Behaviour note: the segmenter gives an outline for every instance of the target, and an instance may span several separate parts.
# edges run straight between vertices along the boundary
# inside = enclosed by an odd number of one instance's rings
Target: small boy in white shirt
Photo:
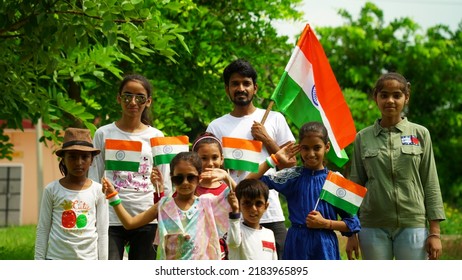
[[[267,186],[259,180],[255,179],[245,179],[236,186],[235,192],[230,192],[228,196],[228,200],[233,212],[229,213],[229,227],[227,239],[230,260],[278,260],[277,255],[275,239],[272,231],[260,225],[260,219],[269,206],[268,200],[269,190]],[[241,212],[243,217],[241,222]]]

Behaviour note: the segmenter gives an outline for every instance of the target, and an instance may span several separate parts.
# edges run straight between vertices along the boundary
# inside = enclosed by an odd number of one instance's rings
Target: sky
[[[443,24],[448,26],[454,31],[462,20],[462,0],[368,0],[372,2],[382,10],[384,14],[384,19],[387,23],[395,18],[409,17],[421,26],[425,30],[438,24]],[[338,26],[344,24],[343,19],[337,14],[337,10],[341,8],[346,9],[354,19],[358,18],[360,10],[365,4],[367,0],[304,0],[297,10],[304,11],[304,16],[303,21],[297,22],[280,22],[278,21],[273,23],[280,34],[289,36],[289,41],[295,42],[297,36],[308,22],[315,31],[317,26],[323,27],[328,26]]]

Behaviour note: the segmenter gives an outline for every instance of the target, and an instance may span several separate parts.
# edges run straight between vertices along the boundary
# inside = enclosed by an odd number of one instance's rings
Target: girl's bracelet
[[[434,233],[432,233],[428,235],[427,238],[427,239],[431,237],[438,237],[436,238],[441,239],[440,234]]]
[[[109,203],[111,203],[115,201],[120,200],[120,198],[117,193],[116,195],[111,197],[108,199]]]
[[[114,207],[115,206],[120,204],[121,203],[121,199],[119,197],[117,200],[111,201],[110,200],[109,204]]]
[[[270,155],[269,157],[267,157],[265,161],[266,161],[266,162],[270,168],[275,168],[276,165],[274,161]]]
[[[119,194],[117,193],[119,192],[115,191],[111,193],[107,195],[106,194],[106,199],[109,199]]]
[[[275,166],[279,165],[279,162],[275,155],[276,154],[271,154],[270,156],[273,160],[275,164]]]

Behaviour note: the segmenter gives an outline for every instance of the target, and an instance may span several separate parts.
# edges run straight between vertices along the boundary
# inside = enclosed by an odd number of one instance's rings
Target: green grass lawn
[[[30,260],[34,259],[35,234],[36,230],[36,225],[28,225],[30,226],[10,227],[4,228],[0,228],[0,260]]]

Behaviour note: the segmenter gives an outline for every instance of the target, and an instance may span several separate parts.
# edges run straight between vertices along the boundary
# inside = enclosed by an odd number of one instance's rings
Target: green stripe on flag
[[[162,164],[169,164],[171,161],[176,155],[177,154],[162,154],[160,155],[156,155],[154,158],[154,165],[156,166]]]
[[[290,77],[286,71],[282,77],[283,83],[280,83],[276,89],[272,97],[278,108],[282,112],[290,119],[293,121],[296,126],[300,128],[304,124],[311,121],[317,121],[322,123],[322,119],[318,109],[314,106],[302,88]]]
[[[338,157],[335,152],[333,148],[332,148],[328,151],[327,156],[328,161],[333,163],[337,166],[339,167],[343,167],[349,160],[349,158],[347,154],[344,149],[340,151],[341,155],[341,157]]]
[[[288,75],[288,72],[284,72],[280,83],[273,94],[272,98],[276,104],[279,110],[283,113],[299,128],[304,124],[308,122],[315,121],[323,123],[319,110],[313,105],[311,101],[300,86]],[[335,151],[332,147],[327,154],[327,159],[332,163],[339,167],[343,167],[348,162],[349,158],[344,150],[341,150],[341,158],[337,157]]]
[[[119,161],[107,160],[105,162],[105,170],[109,170],[126,171],[138,172],[139,170],[140,163],[138,162]]]
[[[353,215],[355,215],[357,212],[359,208],[353,204],[325,190],[322,190],[320,195],[320,199],[324,200],[338,208],[339,208]]]
[[[225,169],[230,169],[247,171],[255,173],[258,172],[259,165],[258,163],[242,160],[238,160],[226,158],[224,160],[224,165]]]

